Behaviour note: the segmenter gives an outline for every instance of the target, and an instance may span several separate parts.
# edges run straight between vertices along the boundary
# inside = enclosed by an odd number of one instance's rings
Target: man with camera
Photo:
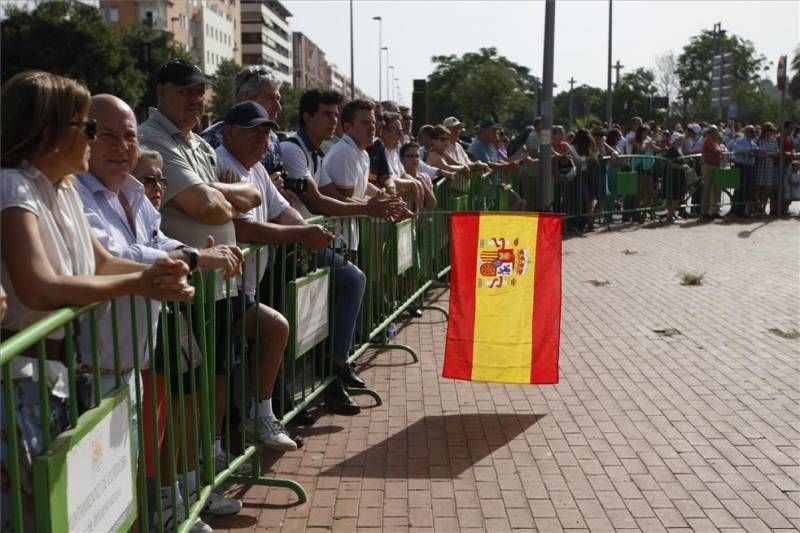
[[[285,174],[283,178],[284,186],[294,188],[299,202],[291,204],[308,218],[312,213],[333,216],[356,216],[361,215],[387,219],[402,218],[407,210],[400,199],[383,194],[378,194],[365,201],[350,199],[337,199],[320,193],[317,182],[322,165],[321,143],[334,135],[338,122],[342,96],[338,92],[313,89],[302,94],[299,104],[298,133],[281,143]],[[335,267],[334,281],[335,285],[334,363],[339,379],[326,390],[326,402],[331,409],[342,414],[357,414],[360,410],[356,402],[347,394],[345,386],[359,388],[366,385],[347,361],[352,345],[353,336],[366,282],[364,274],[353,264],[331,250],[326,250],[318,253],[317,263]],[[294,187],[294,183],[301,180],[306,184],[302,187]]]

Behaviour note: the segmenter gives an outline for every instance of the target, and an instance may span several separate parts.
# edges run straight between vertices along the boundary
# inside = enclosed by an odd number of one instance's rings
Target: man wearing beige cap
[[[486,171],[490,169],[486,163],[478,161],[472,161],[460,143],[460,136],[465,125],[453,115],[444,119],[443,124],[450,132],[450,142],[445,152],[445,156],[450,158],[453,161],[447,161],[448,164],[468,166],[472,170]]]

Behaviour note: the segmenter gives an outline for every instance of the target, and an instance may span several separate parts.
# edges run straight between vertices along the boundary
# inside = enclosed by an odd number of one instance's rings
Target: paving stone
[[[770,328],[789,330],[800,321],[796,306],[775,304],[795,301],[800,265],[788,250],[800,249],[800,233],[794,220],[701,224],[690,222],[652,229],[635,226],[564,240],[560,382],[552,386],[499,385],[441,379],[446,324],[436,311],[426,311],[422,319],[403,322],[396,341],[419,349],[420,362],[412,365],[404,351],[369,353],[357,364],[360,374],[383,397],[383,406],[365,407],[358,417],[322,415],[314,427],[299,429],[306,446],[299,452],[264,457],[266,470],[303,482],[310,500],[301,506],[287,489],[272,487],[231,488],[247,503],[240,520],[220,517],[209,520],[219,530],[296,531],[326,529],[334,531],[562,531],[775,531],[800,529],[800,450],[796,342],[771,333]],[[678,281],[681,271],[706,272],[701,287],[682,287]],[[430,292],[435,304],[448,307],[446,289]],[[679,335],[663,336],[653,330],[677,329]],[[585,282],[592,279],[610,281],[601,288]],[[370,398],[359,396],[362,406],[372,406]]]

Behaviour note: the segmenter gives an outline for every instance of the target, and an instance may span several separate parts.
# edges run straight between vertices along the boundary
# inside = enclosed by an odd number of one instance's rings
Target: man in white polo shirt
[[[298,133],[284,141],[281,146],[287,178],[291,180],[306,180],[306,191],[298,194],[301,204],[298,209],[307,211],[306,204],[314,213],[332,216],[353,216],[362,215],[386,219],[402,218],[406,211],[401,199],[383,194],[378,194],[364,203],[349,200],[343,201],[319,193],[317,182],[323,163],[323,156],[318,150],[323,141],[332,137],[337,127],[342,96],[336,92],[313,89],[302,93],[299,104]],[[353,264],[331,250],[318,253],[317,262],[335,267],[335,284],[334,363],[339,379],[326,390],[326,402],[331,409],[341,414],[353,415],[361,411],[358,405],[347,393],[343,386],[362,388],[366,385],[347,361],[366,283],[365,275]]]
[[[341,140],[325,156],[319,176],[318,185],[323,194],[345,201],[349,200],[359,203],[365,203],[371,197],[379,194],[379,189],[368,182],[370,159],[365,149],[373,143],[376,129],[376,119],[374,113],[374,104],[367,100],[354,100],[347,103],[342,109],[341,117],[344,133]],[[358,250],[359,239],[357,219],[350,219],[349,228],[345,229],[340,244],[353,252]]]

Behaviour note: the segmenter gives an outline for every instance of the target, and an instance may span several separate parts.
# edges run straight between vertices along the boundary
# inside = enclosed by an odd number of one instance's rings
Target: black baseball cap
[[[496,123],[495,121],[489,120],[481,120],[478,125],[479,129],[492,128],[501,128],[500,124]]]
[[[202,83],[205,84],[214,85],[214,82],[205,76],[199,67],[188,61],[181,59],[172,59],[160,67],[156,76],[156,84],[172,83],[181,87],[186,87]]]
[[[247,128],[251,128],[263,124],[269,125],[271,129],[278,129],[278,124],[274,121],[270,119],[268,114],[262,106],[253,101],[244,101],[233,106],[227,113],[224,118],[224,124]]]

